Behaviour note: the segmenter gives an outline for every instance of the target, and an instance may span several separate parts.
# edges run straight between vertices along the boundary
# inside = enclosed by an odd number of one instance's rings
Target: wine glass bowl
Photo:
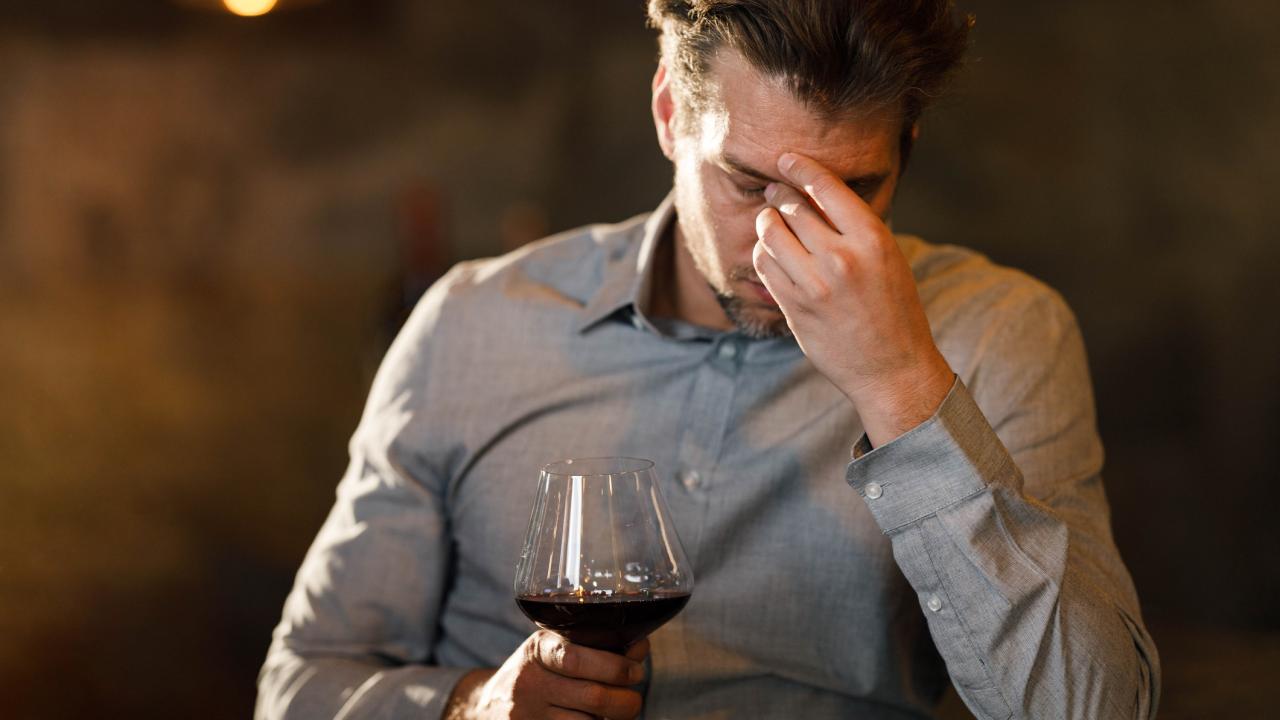
[[[572,642],[619,653],[675,616],[688,601],[693,588],[693,575],[660,490],[653,462],[634,458],[584,458],[550,463],[542,468],[528,532],[516,573],[515,594],[520,609],[540,627],[556,631]]]

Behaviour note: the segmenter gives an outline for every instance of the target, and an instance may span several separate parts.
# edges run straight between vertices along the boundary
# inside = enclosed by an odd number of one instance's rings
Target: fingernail
[[[796,160],[796,156],[791,153],[784,153],[779,157],[778,166],[782,172],[787,173],[790,171]]]

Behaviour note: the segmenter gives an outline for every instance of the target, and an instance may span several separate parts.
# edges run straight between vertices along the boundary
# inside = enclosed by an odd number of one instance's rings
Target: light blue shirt
[[[654,213],[619,225],[583,227],[496,259],[460,264],[429,291],[388,353],[350,446],[351,463],[338,488],[337,501],[299,571],[261,675],[258,718],[438,717],[456,681],[471,668],[499,666],[534,628],[513,602],[513,579],[540,465],[568,457],[619,455],[652,458],[698,583],[685,611],[653,635],[645,718],[928,718],[949,679],[978,718],[1149,718],[1158,698],[1158,662],[1130,578],[1114,546],[1100,473],[1102,458],[1083,346],[1074,318],[1059,296],[1035,280],[967,251],[900,235],[938,345],[959,378],[934,418],[881,448],[867,447],[856,408],[811,365],[792,339],[755,340],[650,317],[645,312],[656,247],[670,241],[671,199]]]

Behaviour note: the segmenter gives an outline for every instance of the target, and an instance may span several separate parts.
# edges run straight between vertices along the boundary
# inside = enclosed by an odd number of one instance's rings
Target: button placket
[[[736,381],[744,350],[739,338],[722,335],[706,353],[698,366],[685,415],[678,462],[674,470],[674,478],[687,493],[706,492],[714,485],[714,473],[732,410]]]

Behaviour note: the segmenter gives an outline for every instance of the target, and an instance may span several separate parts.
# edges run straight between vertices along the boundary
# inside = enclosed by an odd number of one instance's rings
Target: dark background
[[[453,260],[496,254],[549,230],[623,218],[652,208],[666,192],[670,171],[656,147],[646,102],[656,48],[638,0],[438,3],[409,0],[297,0],[260,19],[233,18],[210,1],[0,2],[0,717],[249,717],[257,671],[295,569],[326,512],[369,381],[406,301]],[[1266,0],[1151,2],[962,2],[979,17],[971,63],[954,93],[928,118],[894,216],[899,229],[976,248],[1049,281],[1076,308],[1091,353],[1117,541],[1134,575],[1166,669],[1162,718],[1266,717],[1280,656],[1276,449],[1280,438],[1280,244],[1280,142],[1280,4]]]

